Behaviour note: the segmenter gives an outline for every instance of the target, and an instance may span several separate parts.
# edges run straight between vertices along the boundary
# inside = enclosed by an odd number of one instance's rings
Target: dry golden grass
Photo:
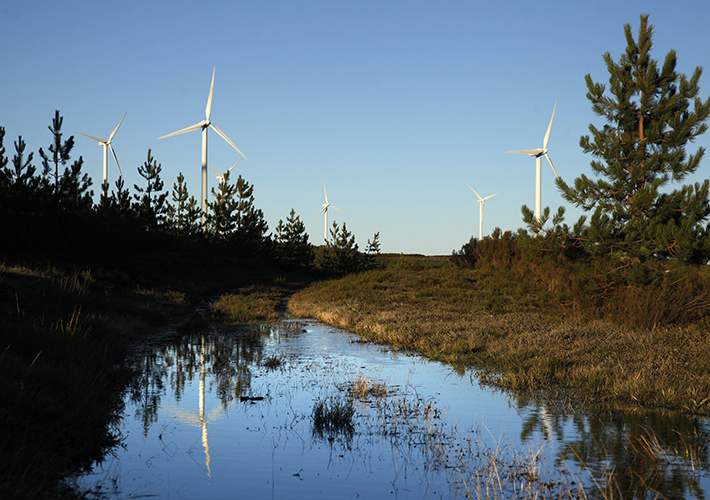
[[[543,284],[509,270],[487,270],[460,269],[438,262],[433,265],[418,265],[374,271],[316,284],[294,295],[289,302],[289,312],[296,317],[312,317],[398,349],[410,349],[461,368],[474,366],[480,370],[481,381],[516,390],[562,389],[576,391],[579,398],[616,403],[676,409],[701,414],[710,414],[710,385],[709,328],[703,323],[680,327],[657,328],[650,330],[620,326],[607,321],[574,314],[572,310],[559,304]]]

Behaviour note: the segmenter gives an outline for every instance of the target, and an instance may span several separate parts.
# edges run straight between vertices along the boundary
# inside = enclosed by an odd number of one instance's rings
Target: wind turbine
[[[202,222],[203,228],[206,223],[207,197],[207,131],[210,127],[236,150],[241,156],[249,161],[237,147],[218,127],[211,123],[210,119],[214,86],[215,68],[213,68],[213,73],[211,86],[205,111],[205,119],[194,125],[177,131],[158,138],[158,140],[164,138],[200,129],[202,130],[202,171],[201,198]]]
[[[112,140],[125,117],[127,113],[124,113],[123,117],[110,135],[108,139],[102,139],[82,133],[77,133],[99,142],[99,143],[103,148],[103,181],[102,186],[107,185],[108,179],[108,149],[110,149],[119,170],[120,175],[122,178],[122,172],[115,152],[111,144]]]
[[[322,205],[323,207],[314,220],[324,212],[325,226],[325,230],[324,239],[327,245],[328,239],[328,208],[332,207],[333,208],[347,215],[345,212],[340,209],[329,203],[325,183],[323,183],[324,187],[325,199],[325,203]]]
[[[236,163],[225,172],[225,174],[221,174],[215,170],[210,167],[208,167],[212,172],[216,174],[218,182],[220,183],[224,182],[225,175],[232,171],[231,170],[235,168],[242,158],[240,158]]]
[[[482,225],[483,227],[482,220],[483,222],[484,204],[485,200],[490,199],[500,193],[498,193],[482,198],[471,186],[467,184],[470,189],[475,193],[478,198],[478,201],[480,205],[479,228],[479,240],[483,239],[482,238]]]
[[[560,178],[548,154],[547,146],[549,139],[552,125],[556,108],[556,101],[555,103],[551,119],[543,140],[543,147],[530,150],[507,151],[507,153],[516,153],[527,154],[536,158],[536,188],[535,211],[535,217],[539,222],[541,219],[541,157],[544,155],[552,168],[557,178]]]

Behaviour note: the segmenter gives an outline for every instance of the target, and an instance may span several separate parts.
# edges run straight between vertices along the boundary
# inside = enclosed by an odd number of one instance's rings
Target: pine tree
[[[219,239],[228,239],[236,230],[240,222],[238,211],[240,202],[235,197],[239,188],[229,182],[229,172],[226,172],[220,181],[217,190],[213,189],[210,190],[216,201],[208,203],[208,212],[206,220],[207,228],[208,233],[213,237]]]
[[[670,257],[693,262],[705,262],[710,256],[707,221],[710,210],[708,181],[683,186],[669,192],[661,191],[670,182],[680,182],[697,170],[705,151],[700,147],[695,154],[687,155],[685,147],[707,129],[706,122],[710,113],[710,99],[700,100],[698,83],[702,70],[698,66],[690,78],[676,71],[676,53],[671,49],[661,66],[651,58],[653,26],[648,23],[648,15],[641,15],[638,39],[633,37],[629,23],[624,28],[627,44],[625,52],[616,63],[608,52],[603,55],[609,74],[609,96],[605,85],[594,82],[590,75],[586,75],[587,95],[592,104],[592,110],[606,121],[602,129],[590,124],[591,136],[583,136],[580,141],[583,151],[595,157],[590,166],[597,179],[582,175],[570,186],[560,179],[557,183],[566,199],[586,211],[593,211],[589,223],[582,229],[583,218],[576,227],[579,231],[578,237],[587,251],[595,255],[622,257],[631,262],[642,262],[651,257]]]
[[[256,208],[254,204],[253,185],[249,184],[240,174],[235,185],[236,191],[236,207],[234,211],[236,226],[234,234],[238,244],[249,250],[255,250],[260,248],[265,241],[268,225],[265,220],[262,210]]]
[[[32,165],[33,155],[31,151],[25,159],[24,152],[26,148],[26,144],[22,137],[18,135],[18,140],[14,142],[14,147],[16,152],[12,160],[13,169],[9,173],[9,179],[16,193],[22,193],[26,196],[32,195],[38,187],[38,181],[35,175],[36,171],[36,167]]]
[[[135,184],[134,187],[138,193],[134,195],[138,214],[144,221],[148,230],[155,230],[158,226],[163,221],[165,212],[165,203],[168,193],[162,193],[164,184],[160,177],[162,166],[153,158],[151,149],[148,149],[146,162],[138,168],[139,174],[146,180],[147,184],[144,189]]]
[[[177,182],[174,184],[171,196],[172,202],[168,201],[166,204],[166,221],[169,231],[174,234],[189,235],[196,234],[200,229],[201,210],[194,196],[190,196],[185,181],[184,176],[181,172],[177,178]]]
[[[313,258],[313,252],[312,247],[308,240],[309,237],[306,231],[305,225],[295,213],[295,209],[291,209],[289,216],[286,220],[286,224],[280,219],[276,229],[275,241],[279,259],[288,265],[293,266],[309,266]]]
[[[67,140],[62,143],[62,135],[61,130],[63,119],[60,115],[59,110],[55,110],[55,116],[52,121],[52,125],[48,127],[53,136],[53,143],[47,148],[52,155],[51,158],[46,154],[42,148],[39,149],[39,154],[42,159],[43,170],[43,175],[48,183],[53,176],[55,190],[57,192],[60,178],[59,166],[67,163],[70,158],[70,153],[74,145],[74,137],[72,136]],[[54,171],[52,174],[52,164]]]

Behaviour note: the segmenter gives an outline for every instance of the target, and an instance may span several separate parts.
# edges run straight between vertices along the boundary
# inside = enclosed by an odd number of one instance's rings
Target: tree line
[[[167,190],[162,175],[162,168],[149,149],[144,163],[137,168],[142,181],[130,190],[121,176],[111,190],[107,183],[102,184],[99,200],[95,204],[91,178],[82,171],[84,158],[72,161],[74,137],[64,138],[62,131],[63,118],[57,109],[49,127],[51,141],[46,150],[39,148],[40,169],[34,163],[34,152],[26,152],[26,144],[21,135],[13,142],[14,152],[11,158],[5,153],[5,127],[0,127],[0,217],[4,235],[0,243],[0,252],[6,255],[22,256],[53,253],[57,255],[115,255],[119,253],[168,249],[218,249],[249,260],[273,263],[286,267],[340,274],[367,269],[375,266],[375,256],[380,252],[378,232],[368,242],[364,252],[360,251],[354,236],[345,225],[333,224],[330,241],[322,246],[311,245],[304,224],[294,210],[270,233],[262,210],[255,206],[254,186],[240,175],[233,182],[228,171],[212,189],[204,224],[198,200],[190,194],[183,174],[179,173],[172,189]]]

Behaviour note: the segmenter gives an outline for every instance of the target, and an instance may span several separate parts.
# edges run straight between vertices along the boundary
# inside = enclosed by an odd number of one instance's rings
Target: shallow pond
[[[87,498],[171,498],[190,499],[245,498],[497,498],[586,497],[703,498],[710,490],[708,451],[709,426],[707,419],[657,413],[578,413],[481,387],[474,372],[457,373],[448,366],[359,341],[349,333],[311,321],[285,321],[279,324],[190,334],[162,340],[153,347],[145,346],[137,360],[141,373],[126,396],[125,412],[119,430],[124,443],[90,473],[76,479],[77,487],[90,490]]]

